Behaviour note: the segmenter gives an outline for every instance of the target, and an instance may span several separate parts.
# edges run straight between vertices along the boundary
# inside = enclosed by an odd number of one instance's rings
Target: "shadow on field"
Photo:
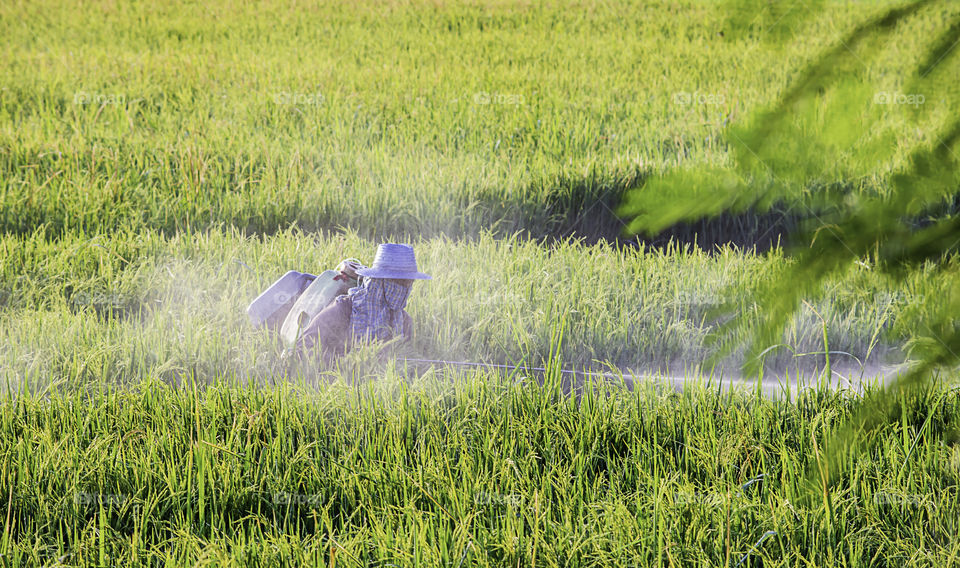
[[[643,244],[650,248],[664,248],[670,245],[692,245],[709,252],[727,244],[762,253],[778,246],[797,225],[801,218],[784,207],[775,207],[765,213],[746,212],[737,214],[727,213],[689,223],[679,223],[652,237],[624,235],[628,220],[616,214],[627,192],[642,187],[652,174],[648,171],[639,169],[616,178],[588,175],[576,178],[568,177],[552,181],[554,186],[546,190],[539,181],[528,192],[548,195],[544,208],[552,223],[538,224],[526,218],[524,233],[531,238],[541,240],[556,240],[573,237],[581,239],[588,244],[604,241],[633,246]]]
[[[695,245],[707,251],[725,243],[760,252],[771,249],[798,219],[781,206],[768,213],[726,214],[688,224],[679,224],[652,238],[623,235],[627,223],[615,214],[628,191],[642,187],[655,172],[647,167],[551,167],[522,186],[476,180],[462,184],[436,179],[420,182],[425,186],[379,188],[358,171],[347,169],[322,183],[304,174],[278,180],[268,163],[253,155],[234,156],[210,150],[202,155],[207,174],[201,183],[191,168],[192,154],[163,156],[155,167],[108,184],[115,174],[109,162],[97,163],[89,174],[99,181],[79,192],[71,180],[60,177],[64,158],[45,159],[38,153],[24,152],[0,159],[0,171],[27,172],[20,181],[37,190],[17,206],[0,212],[0,235],[41,235],[52,241],[70,234],[103,234],[152,230],[169,237],[179,234],[233,228],[246,235],[268,236],[296,227],[303,231],[354,232],[367,239],[427,239],[441,235],[454,239],[469,239],[487,231],[499,236],[518,234],[541,242],[576,237],[588,244],[602,241],[662,248],[670,243]],[[324,164],[307,164],[318,169]]]

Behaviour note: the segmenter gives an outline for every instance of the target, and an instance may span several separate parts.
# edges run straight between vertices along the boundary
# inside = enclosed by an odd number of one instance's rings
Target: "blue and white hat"
[[[356,273],[363,277],[378,278],[411,279],[433,279],[428,275],[418,271],[414,251],[412,246],[404,244],[387,243],[378,246],[377,252],[372,267],[358,269]]]

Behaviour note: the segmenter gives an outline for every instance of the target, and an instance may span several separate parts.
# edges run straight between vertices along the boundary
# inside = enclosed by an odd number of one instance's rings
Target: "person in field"
[[[400,336],[408,339],[412,336],[413,322],[405,308],[414,280],[430,280],[430,276],[418,271],[413,248],[408,245],[390,243],[379,245],[372,267],[356,269],[356,274],[362,277],[360,284],[337,298],[314,317],[304,329],[297,347],[306,351],[318,348],[325,354],[342,355],[353,343],[377,340],[387,340]]]

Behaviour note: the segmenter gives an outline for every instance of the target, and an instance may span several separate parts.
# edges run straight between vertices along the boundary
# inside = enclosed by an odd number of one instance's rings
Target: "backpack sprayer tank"
[[[360,279],[356,271],[364,266],[357,259],[345,259],[338,265],[336,270],[326,270],[315,276],[290,270],[253,301],[247,309],[248,314],[254,327],[265,325],[272,328],[280,326],[280,334],[284,347],[288,349],[295,348],[302,332],[313,318],[338,296],[347,293],[349,289],[358,285]]]
[[[317,277],[313,275],[290,270],[282,276],[250,303],[246,310],[252,325],[256,328],[263,326],[270,328],[277,328],[287,315],[296,300]]]

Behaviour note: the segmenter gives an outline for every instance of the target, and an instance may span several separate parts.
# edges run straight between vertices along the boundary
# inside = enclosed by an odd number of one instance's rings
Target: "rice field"
[[[805,469],[817,466],[818,438],[857,408],[857,401],[829,391],[811,392],[790,404],[742,394],[719,398],[713,390],[588,390],[580,400],[560,396],[547,377],[545,388],[513,376],[447,373],[410,378],[390,368],[372,378],[318,388],[282,382],[270,388],[222,381],[212,386],[189,381],[177,386],[155,378],[121,389],[110,383],[3,402],[1,429],[7,505],[4,545],[5,565],[324,565],[472,566],[683,565],[954,565],[957,558],[957,478],[960,473],[960,451],[945,448],[933,432],[956,429],[960,397],[933,390],[903,398],[903,417],[884,429],[873,452],[851,460],[836,486],[805,486]]]
[[[721,390],[708,376],[737,375],[745,353],[736,345],[715,360],[721,305],[730,305],[748,330],[763,320],[752,291],[792,262],[775,243],[798,215],[794,209],[723,217],[647,240],[626,235],[616,211],[624,192],[659,174],[692,165],[728,165],[721,128],[772,102],[806,61],[855,23],[893,3],[831,2],[782,46],[763,39],[778,20],[758,13],[755,36],[730,38],[722,5],[710,2],[420,2],[236,3],[6,2],[0,4],[0,504],[2,566],[857,566],[946,566],[959,564],[960,402],[954,372],[901,394],[885,426],[857,438],[863,452],[833,452],[834,434],[861,418],[868,399],[855,389],[821,387],[772,399],[749,389]],[[416,283],[408,306],[416,331],[410,343],[358,349],[332,366],[285,356],[275,335],[251,328],[243,308],[287,269],[318,273],[351,256],[371,262],[378,242],[410,242],[431,281]],[[764,374],[831,384],[828,367],[875,392],[874,375],[911,360],[911,331],[952,287],[942,274],[922,269],[897,287],[864,261],[828,283],[822,300],[802,305],[779,342],[764,353]],[[861,72],[891,74],[915,39],[949,25],[940,3],[911,24],[893,49]],[[651,379],[628,390],[615,380],[566,388],[561,369],[688,377],[683,389]],[[544,372],[409,364],[406,358],[544,367]],[[890,172],[850,172],[852,191],[882,191]]]

